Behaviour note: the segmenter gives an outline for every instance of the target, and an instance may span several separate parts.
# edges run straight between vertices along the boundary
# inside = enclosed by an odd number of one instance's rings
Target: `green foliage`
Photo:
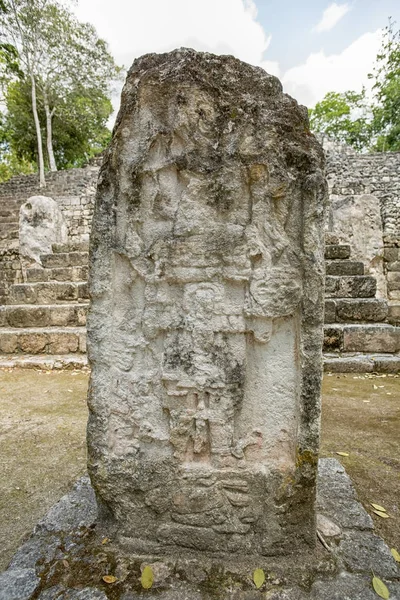
[[[0,41],[4,42],[0,47],[0,75],[2,79],[7,113],[3,126],[8,132],[7,150],[19,164],[43,164],[40,158],[43,139],[46,143],[45,164],[52,170],[80,166],[96,153],[100,152],[109,141],[110,133],[106,125],[112,110],[110,99],[113,83],[120,78],[121,69],[116,66],[104,40],[100,39],[92,25],[79,22],[68,8],[68,0],[0,0]],[[2,50],[9,52],[8,64]],[[38,118],[35,125],[34,112]],[[15,59],[12,66],[10,59]]]
[[[96,88],[89,90],[72,89],[62,98],[52,98],[58,108],[54,115],[53,120],[54,151],[58,165],[62,168],[79,167],[86,163],[89,158],[102,151],[109,141],[111,133],[106,124],[112,109],[111,103],[107,96]],[[30,101],[31,95],[31,83],[25,80],[10,83],[7,90],[6,99],[7,113],[5,124],[8,134],[8,142],[11,150],[18,160],[30,163],[37,163],[37,147],[35,127],[33,121]],[[45,114],[42,97],[38,96],[38,112],[44,135]]]
[[[311,129],[316,132],[324,133],[336,140],[350,145],[359,150],[386,151],[400,151],[400,30],[395,31],[394,23],[389,18],[389,24],[385,29],[380,52],[377,56],[374,72],[368,76],[373,82],[373,98],[367,102],[364,88],[360,94],[352,91],[343,93],[329,92],[315,107],[309,111]]]
[[[389,24],[385,29],[381,50],[377,57],[374,73],[369,76],[375,80],[373,88],[377,104],[373,110],[373,127],[376,134],[376,140],[374,145],[374,149],[380,151],[400,151],[400,30],[395,31],[394,22],[389,19]]]
[[[327,93],[321,102],[317,103],[314,109],[309,109],[310,126],[313,131],[323,133],[336,140],[345,143],[354,147],[358,150],[362,150],[368,146],[370,142],[372,134],[370,111],[365,98],[365,90],[363,89],[361,93],[350,91],[342,93],[332,92]]]
[[[29,174],[35,172],[35,165],[23,158],[19,158],[12,149],[10,143],[10,132],[5,122],[5,117],[0,112],[0,182],[6,181],[12,176],[20,174]]]

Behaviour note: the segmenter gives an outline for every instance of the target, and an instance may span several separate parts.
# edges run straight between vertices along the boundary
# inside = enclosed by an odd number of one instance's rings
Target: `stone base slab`
[[[324,372],[349,373],[388,373],[395,374],[400,372],[400,356],[395,354],[377,354],[350,353],[338,355],[330,354],[323,354]]]
[[[0,600],[106,600],[110,598],[121,600],[137,600],[141,598],[167,600],[211,600],[216,598],[229,600],[342,600],[347,597],[356,600],[377,600],[371,584],[371,570],[387,584],[391,600],[400,600],[400,570],[383,540],[374,534],[372,519],[357,500],[355,491],[342,465],[335,459],[320,459],[319,464],[317,504],[319,541],[316,549],[302,555],[234,559],[217,557],[210,554],[193,555],[186,551],[179,556],[135,556],[127,552],[96,525],[97,509],[94,492],[87,477],[81,478],[70,492],[59,501],[36,527],[33,534],[16,552],[7,570],[0,574]],[[150,564],[154,574],[153,589],[143,590],[140,583],[141,569]],[[256,589],[251,575],[257,567],[264,570],[266,579],[260,590]],[[113,575],[117,581],[108,584],[103,581],[104,575]]]
[[[0,355],[0,369],[21,368],[45,370],[76,369],[88,369],[88,363],[87,356],[84,354],[48,355],[31,355],[27,354],[21,355]]]

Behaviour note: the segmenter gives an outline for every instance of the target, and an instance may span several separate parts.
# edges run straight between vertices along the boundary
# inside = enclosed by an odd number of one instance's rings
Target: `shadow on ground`
[[[6,567],[10,558],[26,535],[30,533],[35,524],[85,470],[86,453],[85,432],[87,415],[86,400],[88,374],[81,371],[49,372],[16,369],[11,371],[0,371],[0,513],[0,571]],[[391,547],[400,548],[400,378],[396,376],[348,375],[325,375],[323,390],[322,456],[333,456],[339,458],[352,478],[362,502],[374,519],[377,531]],[[391,516],[384,520],[372,513],[371,502],[383,505]],[[336,452],[349,452],[349,457],[339,457]]]

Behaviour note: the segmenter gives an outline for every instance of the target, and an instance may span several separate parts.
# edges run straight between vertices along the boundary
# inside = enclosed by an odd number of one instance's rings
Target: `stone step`
[[[88,365],[88,362],[86,354],[82,354],[46,355],[42,354],[34,355],[30,354],[10,355],[1,354],[0,357],[0,368],[27,368],[47,370],[60,369],[87,369]]]
[[[0,222],[0,232],[6,232],[6,233],[11,230],[19,230],[19,222],[14,220],[15,221],[12,221]]]
[[[376,279],[372,276],[336,276],[328,275],[325,279],[325,298],[372,298],[375,296],[377,287]]]
[[[37,305],[28,304],[20,305],[6,305],[0,307],[0,327],[24,328],[29,327],[44,327],[85,326],[87,313],[89,304],[69,303],[71,304]]]
[[[345,373],[368,373],[372,372],[379,373],[399,373],[400,369],[400,356],[396,355],[352,353],[338,355],[336,354],[324,354],[323,358],[324,372]]]
[[[59,354],[82,353],[86,353],[86,330],[84,327],[48,328],[33,327],[31,328],[4,328],[0,329],[0,353],[5,354],[23,353],[34,354]]]
[[[19,230],[10,229],[10,227],[7,227],[4,231],[0,231],[0,240],[17,240],[19,236]]]
[[[325,259],[349,259],[351,251],[350,245],[344,244],[327,244],[325,247]]]
[[[15,223],[19,229],[19,225],[16,221],[16,217],[15,213],[11,212],[1,211],[0,214],[0,224],[11,224],[15,225]]]
[[[341,242],[340,241],[339,237],[335,234],[331,232],[327,232],[326,230],[325,235],[325,244],[328,245],[340,245]]]
[[[41,262],[44,268],[62,268],[70,266],[86,266],[88,263],[88,252],[73,251],[71,252],[60,252],[41,255]]]
[[[345,299],[329,299],[325,300],[325,323],[341,323],[364,322],[374,322],[381,323],[387,320],[388,314],[388,305],[386,299],[368,298],[347,298]]]
[[[89,242],[75,242],[77,243],[59,244],[52,244],[53,253],[59,253],[80,252],[89,252]]]
[[[364,275],[364,263],[356,261],[346,260],[327,260],[325,264],[326,266],[326,275],[341,276],[349,276]]]
[[[330,324],[324,326],[324,343],[323,348],[325,352],[345,353],[350,352],[375,353],[397,353],[400,349],[400,328],[389,324],[383,324]]]
[[[88,265],[84,266],[65,267],[53,268],[31,267],[26,270],[26,281],[30,283],[54,281],[67,282],[72,282],[87,281],[88,277]]]
[[[10,289],[10,293],[7,304],[34,304],[39,305],[48,304],[65,303],[70,301],[74,303],[86,302],[89,298],[88,289],[88,285],[86,281],[74,282],[65,282],[54,281],[50,282],[27,283],[21,284],[13,284]]]
[[[389,301],[388,306],[388,314],[387,321],[392,324],[396,325],[400,324],[400,302],[393,301]]]

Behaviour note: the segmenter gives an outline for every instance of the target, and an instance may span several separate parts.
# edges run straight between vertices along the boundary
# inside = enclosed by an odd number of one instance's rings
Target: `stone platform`
[[[242,600],[374,600],[378,598],[371,585],[372,573],[384,580],[389,590],[391,600],[400,600],[400,569],[383,540],[374,534],[372,519],[357,500],[356,493],[342,465],[335,459],[320,459],[319,464],[317,505],[319,536],[318,547],[312,552],[282,557],[243,558],[224,562],[214,555],[198,556],[189,550],[167,558],[158,556],[134,556],[116,546],[96,525],[97,509],[94,493],[88,478],[84,477],[77,482],[71,492],[62,498],[36,527],[32,535],[15,554],[7,570],[0,575],[0,600],[137,600],[141,598],[167,600]],[[151,590],[143,590],[139,581],[141,570],[146,565],[152,565],[155,580]],[[265,582],[258,591],[252,581],[252,574],[255,568],[262,568],[266,576]],[[107,584],[102,579],[106,574],[117,577],[114,583]]]

